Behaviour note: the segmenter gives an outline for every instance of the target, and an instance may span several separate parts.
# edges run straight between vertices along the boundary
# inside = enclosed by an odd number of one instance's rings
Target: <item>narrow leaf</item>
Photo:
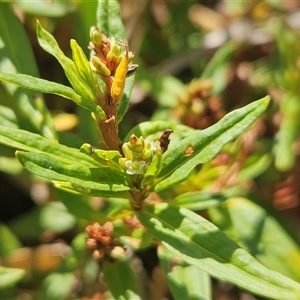
[[[67,212],[63,204],[58,201],[53,202],[49,202],[42,206],[36,207],[24,213],[17,218],[15,218],[8,223],[9,227],[21,240],[25,240],[31,243],[35,241],[46,231],[50,231],[54,233],[59,234],[72,229],[76,224],[76,219],[71,214]]]
[[[197,266],[214,277],[229,282],[253,293],[272,299],[298,299],[300,296],[300,285],[296,282],[280,274],[266,268],[257,261],[246,251],[228,237],[214,225],[198,215],[186,209],[174,207],[165,203],[161,203],[153,206],[147,206],[141,211],[136,214],[140,221],[153,235],[157,239],[165,246],[190,264]]]
[[[101,1],[98,1],[97,16],[97,25],[99,30],[109,37],[113,37],[117,40],[120,39],[125,42],[127,41],[123,24],[120,15],[120,9],[119,4],[117,0],[105,0]]]
[[[19,9],[24,13],[28,14],[29,15],[40,16],[44,18],[60,18],[67,17],[69,13],[70,14],[77,10],[78,7],[77,7],[76,3],[66,2],[53,2],[49,3],[44,1],[45,0],[37,0],[32,2],[30,1],[25,1],[19,0],[16,4]]]
[[[209,162],[222,148],[225,144],[241,135],[256,119],[264,113],[269,103],[269,98],[268,96],[260,100],[253,102],[242,108],[229,113],[216,124],[204,130],[195,132],[167,150],[163,156],[163,164],[162,169],[157,178],[157,183],[153,190],[160,191],[169,187],[174,184],[184,180],[195,166]]]
[[[11,268],[7,268],[0,266],[0,289],[10,288],[12,287],[25,276],[25,271],[21,269]]]
[[[76,283],[76,275],[71,272],[53,272],[47,276],[44,280],[42,286],[41,300],[42,299],[49,299],[53,300],[58,299],[66,299],[70,297],[71,292],[73,288]]]
[[[219,211],[222,215],[223,219],[216,222],[222,230],[228,230],[229,228],[224,228],[224,224],[229,224],[230,232],[237,242],[245,248],[262,263],[270,268],[279,272],[297,281],[300,281],[300,248],[296,243],[272,216],[267,213],[264,209],[244,198],[231,198],[219,208],[213,209],[210,214],[215,221],[214,210]],[[243,226],[241,226],[241,220],[243,220]]]
[[[194,211],[201,210],[220,205],[223,201],[227,200],[227,199],[226,195],[222,194],[215,194],[203,191],[199,191],[195,192],[189,192],[182,194],[171,200],[170,201],[169,203],[178,206],[186,208]]]
[[[89,168],[83,165],[78,164],[75,162],[72,164],[66,164],[63,162],[48,155],[36,153],[25,152],[17,151],[17,157],[24,167],[29,171],[37,175],[51,180],[58,181],[69,182],[71,187],[82,189],[83,192],[88,193],[94,190],[99,191],[100,194],[104,196],[117,196],[121,193],[130,190],[125,184],[125,178],[124,174],[114,172],[107,167],[97,168]]]
[[[80,76],[77,71],[75,64],[72,60],[65,56],[54,37],[48,32],[43,28],[39,22],[37,22],[37,31],[38,41],[41,47],[56,58],[62,66],[67,77],[74,89],[78,94],[82,96],[82,101],[87,102],[93,102],[99,95],[99,90],[98,86],[93,86],[86,83],[81,80]]]
[[[72,192],[67,192],[61,189],[56,189],[55,191],[59,198],[59,199],[73,216],[87,220],[90,222],[96,222],[96,221],[101,224],[106,220],[106,216],[104,216],[101,212],[96,210],[92,208],[89,202],[89,198],[86,196],[76,193]]]
[[[26,73],[34,76],[38,76],[38,72],[32,49],[31,48],[25,31],[20,21],[12,11],[9,4],[1,2],[0,5],[0,39],[1,43],[0,52],[0,72],[4,72],[13,74],[22,73]],[[7,93],[13,97],[14,101],[15,108],[19,113],[21,118],[24,117],[32,124],[34,128],[44,136],[50,139],[56,139],[56,133],[49,113],[41,97],[37,97],[30,91],[26,91],[5,83],[3,85]]]
[[[21,243],[18,239],[16,235],[14,235],[12,231],[5,225],[1,223],[0,224],[0,240],[2,241],[0,244],[0,257],[5,257],[8,253],[21,247]]]
[[[4,126],[18,128],[18,118],[13,110],[5,106],[0,105],[0,125],[2,125]]]
[[[78,94],[71,88],[57,83],[34,77],[24,74],[10,74],[0,73],[0,80],[9,83],[28,89],[39,92],[51,94],[55,94],[71,100],[75,102],[76,104],[81,106],[89,110],[95,114],[101,117],[103,116],[103,111],[100,106],[93,102],[94,101],[89,101],[85,99]],[[32,116],[29,117],[32,118]]]
[[[174,253],[162,246],[158,247],[158,254],[163,271],[168,282],[172,293],[175,299],[182,300],[180,299],[199,300],[207,300],[211,299],[211,281],[209,275],[194,265],[190,265],[177,256],[174,257]]]
[[[283,171],[288,171],[294,166],[295,162],[295,154],[294,145],[299,133],[300,127],[299,117],[300,109],[300,101],[298,94],[294,96],[285,96],[282,100],[281,112],[282,118],[277,136],[275,148],[275,165],[278,170]]]
[[[37,134],[31,133],[30,132],[18,129],[5,127],[6,126],[0,126],[0,143],[13,148],[21,150],[47,154],[52,157],[54,157],[65,163],[73,163],[74,161],[88,167],[96,167],[100,165],[89,156],[85,154],[80,152],[78,149],[67,147],[58,143],[47,139]]]
[[[135,77],[134,75],[127,78],[126,79],[125,84],[124,91],[123,95],[118,107],[117,112],[117,120],[119,124],[122,120],[128,109],[129,105],[130,97],[134,83],[134,79]]]
[[[186,137],[191,134],[197,131],[187,126],[181,124],[177,124],[177,125],[172,122],[164,121],[146,121],[148,122],[143,122],[132,128],[126,136],[124,140],[125,142],[128,141],[131,135],[134,134],[138,137],[143,136],[144,138],[148,137],[152,135],[156,135],[157,140],[160,137],[161,133],[167,129],[171,129],[175,132],[171,135],[175,134],[179,135],[181,137]]]
[[[105,261],[103,265],[103,269],[104,277],[109,289],[113,296],[117,300],[122,300],[141,299],[139,293],[139,289],[137,283],[137,279],[130,265],[130,261],[126,260],[117,260],[113,262]]]
[[[206,79],[210,79],[214,83],[213,87],[214,93],[219,94],[223,91],[227,83],[228,69],[231,61],[231,57],[233,53],[237,48],[238,44],[232,41],[219,48],[218,50],[206,66],[200,78]]]

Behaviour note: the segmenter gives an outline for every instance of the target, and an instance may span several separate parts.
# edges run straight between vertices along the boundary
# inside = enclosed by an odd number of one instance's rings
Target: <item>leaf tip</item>
[[[39,32],[40,31],[42,27],[40,22],[37,18],[36,22],[37,32]]]
[[[267,95],[263,98],[261,99],[266,103],[266,107],[270,104],[271,100],[271,97],[268,95]]]

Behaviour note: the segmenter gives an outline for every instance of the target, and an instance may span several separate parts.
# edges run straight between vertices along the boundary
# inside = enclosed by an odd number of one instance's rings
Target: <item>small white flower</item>
[[[127,160],[125,163],[125,167],[127,168],[126,173],[130,175],[139,174],[143,174],[143,169],[146,163],[146,161],[140,160]]]

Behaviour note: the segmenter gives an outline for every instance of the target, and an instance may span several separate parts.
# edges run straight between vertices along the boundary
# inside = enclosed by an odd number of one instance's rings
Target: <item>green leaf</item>
[[[34,77],[24,74],[10,74],[0,73],[0,80],[9,83],[19,86],[23,88],[50,94],[55,94],[73,101],[77,104],[89,110],[98,116],[103,117],[103,111],[100,106],[93,102],[82,97],[78,94],[71,88],[57,83]],[[32,114],[31,116],[27,118],[32,118]]]
[[[157,72],[149,70],[142,61],[138,61],[139,67],[136,73],[137,80],[141,89],[146,93],[156,99],[159,104],[160,108],[175,108],[178,104],[178,95],[181,95],[185,93],[185,87],[183,83],[179,79],[172,75],[162,74],[162,72]]]
[[[22,11],[32,15],[36,15],[46,17],[53,17],[60,18],[65,16],[75,11],[76,9],[76,3],[65,2],[52,2],[51,5],[43,0],[37,0],[33,2],[30,2],[22,0],[18,0],[14,4],[21,8]]]
[[[273,155],[270,153],[263,154],[258,152],[259,153],[253,154],[247,158],[243,167],[239,173],[238,178],[240,181],[251,180],[257,177],[265,172],[270,166],[273,160]]]
[[[174,257],[174,253],[164,247],[160,246],[158,249],[158,254],[163,271],[168,282],[172,293],[175,299],[182,300],[182,299],[197,300],[207,300],[212,299],[211,294],[211,282],[210,278],[207,273],[203,271],[199,268],[193,265],[190,265],[178,257]]]
[[[296,299],[300,298],[300,285],[292,280],[280,274],[266,268],[257,261],[246,251],[228,237],[214,225],[198,215],[186,209],[174,207],[165,203],[161,203],[153,206],[147,206],[141,211],[137,212],[137,216],[140,221],[153,235],[157,239],[166,247],[182,258],[189,264],[197,266],[214,277],[229,282],[253,293],[272,299]]]
[[[117,120],[119,124],[122,120],[128,109],[129,105],[130,97],[134,83],[135,76],[133,75],[129,77],[127,77],[125,82],[124,91],[123,95],[118,107],[117,112]]]
[[[56,158],[63,162],[71,165],[74,161],[88,167],[96,167],[100,165],[97,162],[89,156],[85,154],[80,152],[78,149],[67,147],[58,143],[47,139],[37,134],[31,133],[27,131],[22,130],[13,128],[9,128],[4,126],[0,126],[0,143],[13,148],[31,152],[48,154],[52,157]]]
[[[0,39],[1,43],[0,52],[0,72],[8,72],[12,74],[21,73],[26,73],[34,76],[38,76],[38,72],[32,50],[24,29],[20,21],[10,8],[9,4],[1,2],[0,5]],[[15,103],[10,105],[11,107],[15,105],[15,109],[17,110],[21,117],[25,117],[32,124],[34,128],[44,136],[50,139],[56,139],[56,133],[49,113],[41,97],[36,97],[36,95],[30,91],[26,91],[5,83],[3,85],[7,93],[13,97]]]
[[[13,286],[25,276],[25,271],[21,269],[11,268],[7,268],[0,266],[0,290],[7,288],[9,288]]]
[[[58,195],[59,199],[73,216],[87,220],[90,222],[96,222],[96,221],[101,224],[105,223],[106,217],[101,211],[98,211],[92,208],[89,202],[89,198],[83,195],[77,193],[71,192],[67,192],[61,189],[56,189],[56,194]]]
[[[43,282],[43,292],[41,296],[41,299],[53,300],[61,299],[65,299],[69,298],[70,294],[71,293],[73,288],[76,283],[76,278],[75,274],[66,272],[55,272],[48,275]]]
[[[163,156],[163,165],[161,171],[158,175],[157,179],[157,183],[154,187],[154,191],[160,191],[169,187],[187,178],[190,171],[200,164],[208,163],[222,148],[225,144],[241,135],[256,119],[264,113],[270,101],[268,96],[260,100],[253,102],[242,108],[236,110],[229,113],[216,124],[204,130],[195,132],[167,150]]]
[[[141,299],[140,294],[139,288],[137,284],[137,279],[130,265],[130,261],[126,260],[117,260],[113,262],[110,262],[106,260],[103,264],[103,271],[105,280],[111,293],[116,300],[122,300]]]
[[[17,238],[10,230],[8,227],[1,223],[0,224],[0,241],[1,239],[0,248],[0,257],[3,257],[12,251],[17,249],[21,247],[21,243],[20,242]]]
[[[17,151],[17,157],[24,167],[29,171],[39,176],[46,178],[50,180],[68,182],[69,188],[73,188],[84,193],[98,192],[98,194],[104,197],[115,197],[126,194],[129,188],[126,184],[126,177],[124,173],[117,173],[108,167],[94,168],[90,168],[78,163],[74,162],[72,164],[68,163],[68,164],[60,160],[44,154]]]
[[[300,282],[300,272],[299,268],[300,260],[300,248],[282,227],[277,223],[275,219],[271,216],[262,208],[248,200],[243,198],[230,198],[221,207],[210,211],[212,218],[217,221],[217,226],[224,230],[229,230],[230,236],[236,240],[241,245],[245,248],[255,257],[266,266]],[[217,212],[222,215],[222,219],[214,218]],[[243,224],[241,227],[241,219]]]
[[[203,191],[199,191],[195,192],[189,192],[182,194],[171,200],[168,202],[171,204],[182,207],[192,210],[196,211],[201,210],[220,205],[223,201],[227,200],[227,199],[226,195],[222,194],[215,194]]]
[[[104,0],[98,1],[97,16],[97,25],[100,31],[109,37],[113,37],[117,40],[121,39],[121,40],[125,42],[127,41],[123,24],[120,15],[120,8],[119,4],[117,0]]]
[[[125,142],[129,140],[131,135],[134,134],[138,137],[142,136],[145,138],[154,135],[156,136],[156,139],[158,139],[164,130],[169,129],[175,130],[173,131],[175,132],[171,135],[177,134],[181,137],[185,137],[195,132],[195,130],[187,126],[181,124],[177,124],[177,125],[172,122],[164,121],[146,121],[148,122],[143,122],[139,124],[133,128],[129,132],[124,139]]]
[[[37,31],[38,41],[41,47],[46,51],[55,57],[59,62],[63,68],[66,75],[71,84],[77,93],[82,96],[82,102],[87,104],[89,102],[94,102],[100,95],[100,88],[96,82],[97,82],[96,78],[92,71],[88,74],[94,79],[89,84],[81,79],[80,75],[77,70],[75,63],[69,58],[65,56],[54,37],[48,32],[43,28],[39,22],[37,22]],[[105,115],[103,111],[101,117],[105,119]]]
[[[279,131],[277,137],[277,142],[275,146],[275,165],[279,171],[286,171],[290,169],[294,166],[295,162],[295,155],[294,144],[296,141],[299,131],[300,124],[299,119],[300,107],[300,103],[299,94],[294,96],[287,96],[283,97],[282,102],[281,108],[282,118]]]
[[[88,42],[90,31],[90,29],[91,27],[96,25],[96,15],[95,13],[97,9],[98,4],[97,1],[92,1],[86,2],[88,1],[82,1],[80,4],[80,9],[77,13],[81,14],[80,15],[81,22],[83,23],[83,26],[82,26],[84,30],[85,39]]]
[[[231,62],[231,58],[238,45],[236,42],[231,41],[220,48],[217,51],[209,62],[206,66],[201,76],[202,79],[209,79],[213,81],[213,89],[214,93],[219,94],[223,91],[227,84],[228,76],[228,69]]]
[[[18,128],[18,119],[14,111],[11,109],[5,106],[0,105],[0,125],[8,127],[11,127]]]
[[[151,246],[152,242],[153,239],[151,234],[147,231],[146,231],[142,228],[135,228],[130,234],[130,236],[125,235],[119,236],[119,240],[121,244],[125,245],[125,247],[129,247],[135,251],[138,251],[142,249],[148,248]],[[125,230],[125,234],[128,233],[128,226]]]
[[[63,232],[71,229],[75,226],[76,222],[75,218],[69,213],[66,210],[62,203],[58,202],[51,202],[41,207],[38,207],[9,222],[8,226],[12,231],[16,235],[21,239],[33,242],[40,238],[44,231],[51,231],[59,234]]]
[[[14,148],[32,152],[18,152],[17,156],[21,163],[30,171],[35,174],[49,179],[50,180],[67,182],[68,189],[74,188],[81,192],[95,194],[110,197],[123,197],[127,198],[127,192],[129,188],[126,183],[126,177],[123,172],[118,172],[114,169],[110,169],[107,165],[102,165],[89,156],[76,149],[67,147],[46,139],[36,134],[30,133],[22,130],[0,126],[0,143]]]

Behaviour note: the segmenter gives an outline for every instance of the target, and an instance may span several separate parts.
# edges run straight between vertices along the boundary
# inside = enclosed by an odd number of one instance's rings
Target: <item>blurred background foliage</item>
[[[300,2],[284,0],[274,1],[263,0],[149,1],[122,1],[120,5],[130,50],[135,53],[135,63],[139,64],[129,110],[120,126],[120,135],[123,139],[131,128],[143,121],[160,120],[186,125],[196,129],[203,129],[217,122],[229,111],[269,94],[273,102],[266,114],[238,139],[227,145],[213,161],[193,171],[189,179],[170,190],[162,192],[157,197],[198,212],[212,221],[267,266],[299,281],[300,277],[299,265],[300,211],[299,201],[300,105]],[[113,205],[105,203],[103,199],[74,195],[53,188],[51,184],[26,172],[14,157],[13,150],[0,145],[0,254],[2,265],[13,269],[0,269],[0,299],[101,299],[105,285],[98,281],[99,271],[98,265],[85,254],[83,229],[88,223],[101,220],[104,213],[113,211]],[[22,63],[15,71],[40,76],[45,79],[69,85],[57,61],[39,47],[36,37],[36,18],[54,35],[65,54],[70,55],[69,39],[75,38],[88,55],[89,28],[97,23],[96,15],[97,1],[26,1],[0,2],[0,24],[2,36],[0,40],[0,72],[14,72],[5,58],[17,56]],[[35,95],[37,101],[30,108],[23,96],[16,97],[7,85],[0,87],[0,124],[36,132],[52,139],[58,138],[62,144],[78,148],[85,142],[99,146],[99,136],[90,114],[73,103],[54,95]],[[149,299],[172,298],[159,267],[155,247],[137,251],[134,263],[143,267],[144,280],[149,292]],[[224,283],[213,282],[213,299],[242,299],[246,293]],[[42,96],[52,116],[53,124],[43,104]],[[39,118],[47,118],[48,125],[39,124]],[[190,128],[182,127],[181,135]],[[170,143],[176,143],[176,133]],[[13,46],[4,48],[12,40]],[[80,205],[76,208],[75,203],[89,203]],[[29,65],[22,69],[25,61]]]

